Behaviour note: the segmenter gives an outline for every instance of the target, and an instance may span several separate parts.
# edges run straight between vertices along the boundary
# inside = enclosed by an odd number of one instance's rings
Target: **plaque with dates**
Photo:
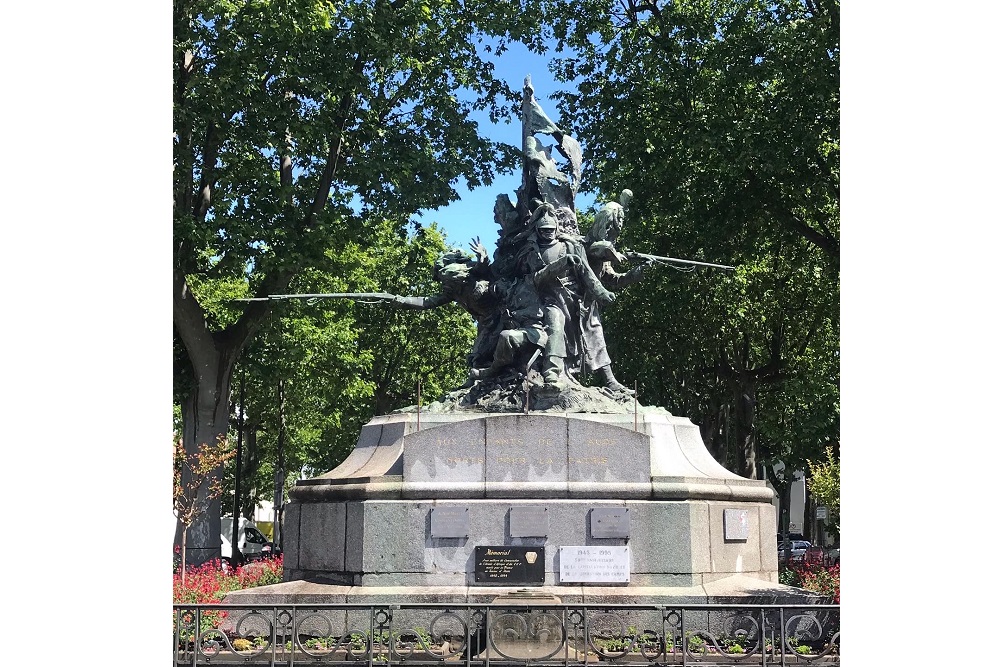
[[[469,533],[469,525],[468,508],[454,507],[442,507],[431,509],[430,529],[432,538],[467,538]]]
[[[526,547],[522,546],[477,546],[475,550],[475,582],[482,584],[515,585],[530,584],[544,585],[545,553],[543,546]]]
[[[595,538],[630,538],[630,532],[629,509],[619,507],[617,508],[592,508],[590,515],[590,522],[591,536]]]
[[[539,506],[529,507],[511,507],[509,513],[510,525],[509,532],[511,537],[546,537],[548,533],[548,519],[547,508]]]
[[[569,546],[559,547],[559,583],[585,583],[589,582],[610,583],[626,583],[630,581],[630,551],[628,546],[611,546],[592,545],[588,546]]]

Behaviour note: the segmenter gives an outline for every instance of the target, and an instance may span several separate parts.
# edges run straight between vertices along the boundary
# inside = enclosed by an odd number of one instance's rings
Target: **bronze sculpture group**
[[[528,407],[529,378],[536,387],[536,396],[559,408],[559,396],[585,390],[577,378],[585,372],[600,380],[602,395],[621,403],[635,393],[614,377],[603,331],[602,310],[616,300],[615,292],[641,279],[647,262],[694,264],[732,269],[728,266],[619,251],[615,248],[633,192],[623,189],[619,201],[606,203],[598,210],[586,235],[581,235],[574,202],[581,174],[582,156],[579,144],[548,118],[537,103],[529,76],[524,83],[522,110],[522,182],[515,205],[506,194],[497,196],[493,217],[500,230],[493,259],[477,237],[470,245],[474,254],[455,248],[439,257],[433,268],[433,278],[442,286],[438,295],[406,297],[384,293],[306,295],[270,295],[266,299],[299,298],[367,298],[408,309],[429,309],[456,302],[475,319],[478,334],[467,358],[469,377],[465,385],[451,395],[452,402],[474,407],[476,397],[493,390],[505,395],[504,401]],[[535,134],[552,135],[557,144],[545,148]],[[568,162],[564,172],[551,155],[555,148]],[[617,272],[626,258],[636,265],[624,273]],[[479,401],[480,407],[497,406],[497,400]]]
[[[455,301],[464,307],[477,322],[478,334],[468,359],[470,375],[467,387],[487,378],[524,377],[535,367],[541,375],[540,395],[556,395],[577,382],[580,372],[594,373],[609,394],[629,395],[634,392],[615,379],[604,339],[601,310],[615,301],[614,292],[642,278],[643,263],[622,274],[614,269],[626,258],[614,248],[632,192],[625,190],[620,201],[606,204],[596,214],[594,224],[586,236],[581,236],[573,203],[580,176],[580,146],[547,117],[535,101],[529,78],[524,89],[523,178],[516,205],[505,195],[498,196],[493,219],[500,227],[496,251],[492,262],[477,239],[471,245],[476,257],[457,249],[445,254],[435,268],[435,276],[442,285],[441,293],[428,297],[395,297],[392,303],[403,308],[431,308]],[[555,147],[569,160],[569,175],[562,172],[550,154]],[[559,143],[546,149],[533,134],[552,134]],[[449,277],[463,275],[461,282]]]

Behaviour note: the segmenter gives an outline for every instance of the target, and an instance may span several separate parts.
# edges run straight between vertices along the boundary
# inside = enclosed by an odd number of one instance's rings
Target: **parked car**
[[[830,548],[826,549],[825,556],[825,560],[824,564],[828,566],[839,565],[840,555],[840,551],[839,547],[835,548]]]
[[[810,542],[805,540],[793,540],[788,543],[778,543],[778,554],[779,562],[783,563],[789,560],[792,562],[802,562],[808,549],[812,546]]]

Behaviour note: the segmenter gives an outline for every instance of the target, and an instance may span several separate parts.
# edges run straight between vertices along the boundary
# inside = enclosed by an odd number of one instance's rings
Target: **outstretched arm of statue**
[[[389,303],[394,306],[404,309],[432,309],[444,305],[453,301],[453,299],[443,294],[439,294],[428,297],[420,296],[406,297],[397,295]]]
[[[624,273],[618,273],[612,270],[605,271],[601,276],[601,281],[603,285],[609,289],[619,290],[641,280],[645,274],[645,268],[649,263],[644,263],[636,266]]]

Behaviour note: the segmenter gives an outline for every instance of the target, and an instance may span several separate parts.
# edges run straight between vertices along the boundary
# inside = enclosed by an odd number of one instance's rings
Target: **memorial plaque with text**
[[[560,583],[582,582],[619,583],[630,581],[630,546],[562,546],[559,552]]]
[[[475,583],[505,585],[544,584],[545,552],[542,546],[533,547],[513,546],[477,546],[475,550]]]
[[[469,536],[469,525],[468,508],[450,507],[443,507],[431,509],[431,538],[464,538]]]
[[[628,538],[630,534],[629,509],[625,508],[593,508],[590,517],[591,527],[591,535],[595,538]]]
[[[510,537],[546,537],[548,533],[548,515],[547,508],[538,506],[530,507],[511,507],[509,516],[510,520]]]

